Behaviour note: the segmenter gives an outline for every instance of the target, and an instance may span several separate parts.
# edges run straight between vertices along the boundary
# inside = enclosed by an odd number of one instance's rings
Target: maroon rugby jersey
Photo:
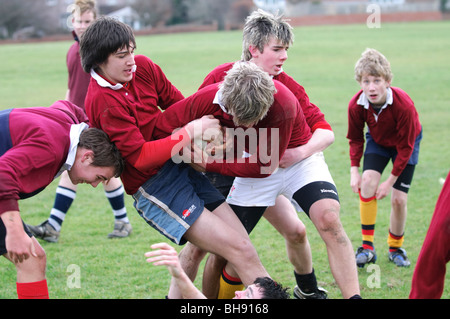
[[[262,174],[261,168],[268,167],[277,168],[279,160],[287,148],[293,148],[307,143],[311,137],[311,132],[308,126],[298,101],[290,90],[279,81],[274,81],[277,92],[274,96],[274,101],[266,116],[253,127],[256,133],[260,133],[262,128],[267,130],[267,140],[260,144],[261,134],[258,135],[257,151],[243,163],[238,161],[218,161],[207,164],[206,170],[226,175],[240,177],[267,177],[268,173]],[[222,126],[230,128],[237,128],[233,122],[232,116],[226,113],[218,104],[214,103],[216,95],[219,89],[219,83],[204,87],[189,97],[176,103],[158,117],[154,133],[154,138],[161,138],[169,135],[177,128],[195,119],[200,118],[205,115],[212,115],[220,121]],[[259,146],[265,145],[269,148],[272,143],[278,148],[278,158],[274,158],[271,163],[260,160],[265,156]],[[272,129],[277,129],[278,140],[272,141]]]
[[[9,211],[19,211],[18,200],[35,194],[51,183],[67,159],[70,143],[70,129],[72,124],[76,124],[89,121],[83,110],[68,101],[58,101],[49,107],[16,108],[12,110],[9,116],[9,130],[12,146],[7,152],[0,157],[0,214]]]
[[[78,40],[76,36],[73,31],[75,41],[69,49],[66,57],[66,61],[68,72],[68,77],[69,101],[80,107],[84,110],[85,108],[84,103],[90,80],[90,74],[85,72],[82,67],[79,49],[80,48]]]
[[[386,148],[396,149],[398,153],[391,172],[395,176],[399,176],[406,166],[414,148],[415,141],[421,131],[422,127],[419,121],[419,117],[413,102],[406,92],[399,88],[391,87],[392,91],[393,103],[382,110],[377,114],[371,106],[367,109],[363,106],[356,103],[363,91],[361,90],[350,100],[348,110],[348,132],[347,137],[349,140],[351,166],[359,166],[363,153],[365,140],[364,135],[364,130],[366,123],[374,141],[378,144]]]
[[[121,176],[127,194],[134,194],[139,188],[144,183],[160,169],[163,163],[171,158],[171,151],[174,141],[169,138],[163,141],[154,141],[161,146],[151,159],[155,161],[155,166],[151,169],[144,171],[137,170],[136,165],[144,143],[154,140],[152,136],[157,117],[162,113],[160,109],[166,109],[174,103],[184,98],[182,94],[166,77],[161,68],[147,57],[140,55],[135,55],[136,70],[131,81],[114,89],[115,84],[109,84],[103,78],[105,86],[100,85],[96,79],[91,78],[85,102],[86,112],[93,127],[99,128],[106,132],[119,149],[126,163],[124,171]]]
[[[325,116],[317,106],[310,102],[310,100],[304,88],[290,76],[284,72],[280,73],[272,78],[284,84],[295,96],[298,99],[307,123],[313,134],[316,129],[321,129],[332,130],[330,124],[325,120]],[[233,67],[234,62],[231,62],[220,65],[215,68],[205,77],[204,81],[200,87],[201,88],[214,83],[222,82],[225,76],[227,71]]]

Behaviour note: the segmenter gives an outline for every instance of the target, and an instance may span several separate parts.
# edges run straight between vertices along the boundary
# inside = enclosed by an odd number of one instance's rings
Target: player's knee
[[[253,260],[254,258],[258,258],[256,251],[249,238],[245,238],[235,242],[235,247],[234,252],[235,258],[246,261],[247,260]]]
[[[44,250],[36,253],[38,257],[32,256],[20,263],[15,264],[17,272],[22,274],[26,274],[30,278],[40,278],[45,277],[46,267],[46,255]]]
[[[376,191],[378,187],[378,180],[374,178],[368,174],[364,174],[362,175],[361,186],[361,193],[366,196],[364,197],[369,197],[374,196]]]
[[[407,206],[407,196],[395,196],[393,192],[393,196],[391,198],[391,204],[395,209],[396,210],[400,210]]]
[[[317,227],[323,231],[336,232],[342,228],[339,215],[339,209],[340,208],[332,206],[334,207],[329,207],[326,209],[321,210],[320,212],[314,213],[317,219],[316,226]]]
[[[299,222],[300,223],[296,223],[295,227],[292,227],[290,231],[283,234],[285,240],[292,244],[298,244],[303,243],[305,242],[307,238],[305,225],[303,223]]]
[[[188,243],[185,248],[180,253],[179,258],[182,259],[187,259],[191,262],[198,263],[200,263],[206,254],[206,251],[203,250],[196,246],[192,244]]]

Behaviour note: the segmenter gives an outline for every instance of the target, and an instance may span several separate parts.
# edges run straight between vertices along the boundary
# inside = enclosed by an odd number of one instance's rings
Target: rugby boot
[[[355,257],[356,257],[356,261],[357,265],[359,268],[363,268],[366,264],[371,263],[375,263],[377,259],[377,256],[375,250],[365,249],[363,247],[359,247],[357,250]]]
[[[36,226],[28,225],[26,225],[34,237],[42,239],[48,242],[56,243],[57,242],[60,235],[60,232],[55,230],[48,222],[48,220]]]
[[[294,293],[293,294],[295,299],[327,299],[327,292],[324,288],[320,287],[317,287],[317,288],[314,292],[310,293],[306,293],[304,292],[296,285],[294,289]]]
[[[398,249],[392,252],[389,252],[389,261],[393,262],[394,263],[399,267],[408,267],[410,266],[410,262],[408,258],[407,259],[407,255],[406,251],[402,248],[398,248]]]

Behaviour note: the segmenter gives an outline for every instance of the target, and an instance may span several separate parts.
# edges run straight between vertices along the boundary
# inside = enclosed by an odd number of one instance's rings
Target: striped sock
[[[121,186],[114,190],[110,191],[105,191],[105,194],[108,199],[113,211],[115,218],[115,220],[119,221],[119,220],[124,222],[129,223],[129,220],[127,216],[127,211],[125,206],[124,195],[124,189],[122,184]]]
[[[368,198],[363,198],[360,193],[360,216],[361,220],[363,248],[366,249],[374,250],[374,244],[373,246],[374,239],[374,235],[376,219],[377,211],[377,201],[375,196]]]
[[[233,277],[226,273],[225,269],[224,267],[222,274],[220,278],[220,286],[218,295],[218,299],[233,299],[235,296],[235,291],[239,291],[244,289],[244,286],[239,278],[237,278]]]
[[[68,211],[72,204],[76,196],[76,191],[62,186],[58,186],[56,190],[56,194],[54,204],[49,217],[48,222],[56,231],[60,231],[64,220]]]
[[[389,252],[393,252],[395,251],[402,246],[404,239],[404,234],[400,235],[401,236],[393,234],[389,229],[389,233],[387,241],[389,248]]]

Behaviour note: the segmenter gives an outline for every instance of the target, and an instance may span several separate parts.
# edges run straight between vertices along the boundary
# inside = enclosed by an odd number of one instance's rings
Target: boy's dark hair
[[[131,27],[113,18],[104,16],[94,21],[86,30],[81,37],[80,42],[80,49],[81,63],[85,72],[90,73],[90,69],[96,69],[98,66],[106,61],[110,55],[125,47],[128,49],[132,45],[136,48],[135,38]]]
[[[268,277],[258,277],[253,283],[261,288],[262,288],[262,298],[260,299],[289,299],[288,288],[284,288],[279,284],[272,279]]]
[[[82,147],[93,151],[94,155],[93,161],[92,165],[99,167],[114,167],[115,171],[115,177],[119,177],[122,173],[124,169],[125,165],[124,161],[118,149],[113,142],[111,142],[107,134],[103,131],[99,129],[95,128],[86,128],[80,135],[78,147]]]

